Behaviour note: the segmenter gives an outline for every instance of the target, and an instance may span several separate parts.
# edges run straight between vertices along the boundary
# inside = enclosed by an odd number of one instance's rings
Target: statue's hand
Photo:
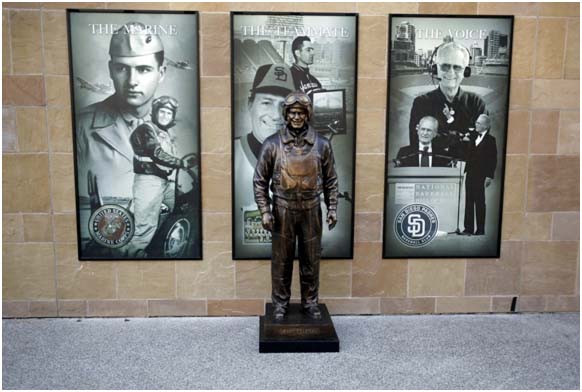
[[[269,212],[265,212],[267,213],[262,214],[262,225],[264,229],[271,232],[273,229],[274,219],[273,215]]]
[[[329,230],[332,230],[335,226],[337,222],[337,214],[336,210],[329,210],[327,214],[327,221]]]

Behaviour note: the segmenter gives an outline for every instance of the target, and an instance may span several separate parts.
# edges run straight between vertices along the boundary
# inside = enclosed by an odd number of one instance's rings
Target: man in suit
[[[491,122],[488,115],[481,114],[476,121],[476,132],[470,132],[475,135],[466,136],[464,140],[467,144],[465,174],[466,172],[465,187],[465,208],[464,229],[463,234],[468,235],[485,235],[485,217],[486,213],[485,194],[485,188],[489,187],[494,177],[497,161],[497,151],[495,138],[490,133]],[[475,225],[474,225],[476,217],[476,231],[474,231]]]
[[[394,161],[397,167],[445,167],[450,164],[451,158],[447,156],[447,152],[441,147],[432,143],[433,139],[436,137],[439,125],[437,119],[431,116],[426,116],[421,118],[416,127],[419,142],[415,145],[410,145],[400,148],[397,157]]]

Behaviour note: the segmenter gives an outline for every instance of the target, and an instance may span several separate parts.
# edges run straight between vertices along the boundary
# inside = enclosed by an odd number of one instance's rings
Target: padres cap
[[[252,87],[250,91],[253,97],[255,93],[267,93],[276,95],[285,96],[294,90],[293,78],[290,70],[288,66],[284,64],[267,64],[259,67],[256,72]]]
[[[144,24],[137,22],[128,22],[113,33],[110,44],[109,53],[111,56],[134,57],[157,53],[164,50],[163,45],[159,36],[146,32],[146,28]]]

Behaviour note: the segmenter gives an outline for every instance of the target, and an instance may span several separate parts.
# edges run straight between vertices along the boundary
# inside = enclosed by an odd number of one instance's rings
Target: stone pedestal
[[[271,303],[266,304],[266,315],[260,317],[260,330],[259,353],[309,352],[339,352],[339,340],[329,313],[325,304],[319,304],[322,315],[321,320],[314,320],[305,315],[302,311],[300,304],[290,304],[284,321],[275,321],[272,316],[273,307]]]

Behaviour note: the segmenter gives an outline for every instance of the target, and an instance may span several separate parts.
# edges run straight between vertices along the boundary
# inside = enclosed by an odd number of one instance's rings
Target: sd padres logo
[[[126,209],[116,205],[105,205],[94,211],[89,220],[89,233],[94,240],[101,245],[110,248],[117,248],[121,247],[129,242],[133,236],[135,227],[133,218]]]
[[[411,247],[421,247],[426,245],[434,239],[438,230],[438,219],[434,210],[428,206],[423,204],[411,204],[400,210],[395,219],[395,230],[397,238],[405,245]]]

